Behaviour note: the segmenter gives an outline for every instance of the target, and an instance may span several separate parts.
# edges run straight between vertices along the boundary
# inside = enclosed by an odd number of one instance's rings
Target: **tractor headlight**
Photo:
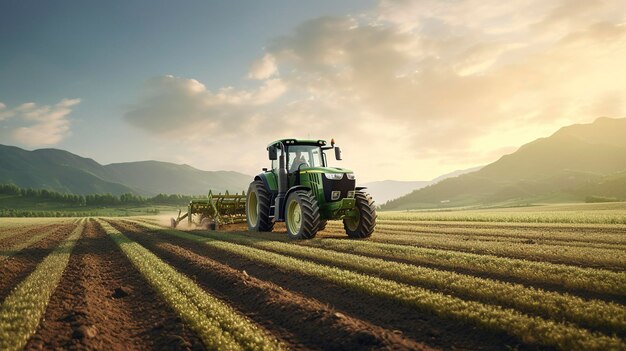
[[[354,173],[346,173],[347,178],[350,180],[354,180],[355,178],[355,177]]]
[[[340,180],[343,178],[343,174],[341,173],[324,173],[325,177],[330,180]]]

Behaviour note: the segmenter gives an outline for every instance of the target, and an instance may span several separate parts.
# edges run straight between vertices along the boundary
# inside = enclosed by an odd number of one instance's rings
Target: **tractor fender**
[[[312,188],[305,186],[301,185],[297,185],[292,187],[287,191],[284,200],[288,199],[289,195],[295,191],[302,190],[310,191],[311,189]],[[286,203],[284,207],[283,205],[283,212],[286,206]],[[281,217],[282,218],[284,218],[284,213],[283,213]]]
[[[367,187],[355,187],[356,192],[357,191],[367,189]]]

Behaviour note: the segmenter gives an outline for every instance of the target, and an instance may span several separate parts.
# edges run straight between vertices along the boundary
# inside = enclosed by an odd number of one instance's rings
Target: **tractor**
[[[329,167],[325,151],[334,150],[336,160],[341,160],[341,150],[332,139],[329,147],[325,140],[282,139],[270,143],[267,148],[271,169],[264,168],[262,173],[258,174],[250,184],[245,204],[247,223],[250,231],[267,232],[272,231],[276,222],[285,222],[289,237],[295,239],[309,239],[314,237],[317,232],[324,229],[328,220],[343,220],[344,230],[350,238],[368,238],[374,231],[377,217],[374,202],[371,196],[364,191],[365,187],[357,187],[354,173],[346,168]]]

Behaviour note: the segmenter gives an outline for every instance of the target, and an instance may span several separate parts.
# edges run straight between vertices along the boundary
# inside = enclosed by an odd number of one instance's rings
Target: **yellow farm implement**
[[[183,219],[187,218],[189,226],[194,225],[207,229],[215,229],[224,224],[246,222],[246,195],[243,191],[241,195],[238,194],[230,195],[227,190],[224,194],[213,195],[210,190],[207,199],[196,199],[189,202],[187,213],[181,215],[180,209],[177,218],[171,218],[171,227],[175,228]]]

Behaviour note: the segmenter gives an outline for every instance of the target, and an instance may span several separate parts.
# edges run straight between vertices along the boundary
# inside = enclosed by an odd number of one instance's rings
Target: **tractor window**
[[[322,167],[323,165],[321,151],[320,147],[316,146],[300,145],[297,145],[288,147],[288,169],[290,173],[292,173],[298,170],[298,167],[302,168],[313,167]]]
[[[271,168],[272,170],[276,170],[279,166],[279,160],[278,160],[282,154],[282,150],[279,148],[277,148],[277,160],[272,160],[271,163]]]

